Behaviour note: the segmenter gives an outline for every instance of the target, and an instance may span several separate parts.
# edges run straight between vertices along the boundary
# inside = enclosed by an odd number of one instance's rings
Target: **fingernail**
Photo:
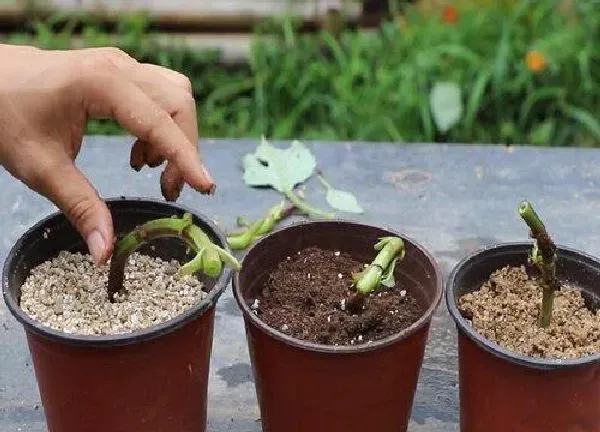
[[[103,261],[106,251],[106,244],[104,239],[100,232],[96,230],[89,235],[86,240],[88,247],[89,251],[93,258],[96,265],[100,265]]]
[[[211,193],[214,192],[214,188],[216,187],[215,182],[213,178],[204,165],[202,165],[202,172],[204,176],[209,184],[208,190],[210,194]]]

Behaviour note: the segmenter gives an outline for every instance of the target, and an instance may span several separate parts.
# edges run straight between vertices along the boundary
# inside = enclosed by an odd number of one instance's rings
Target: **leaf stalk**
[[[292,191],[286,191],[284,194],[287,199],[301,212],[309,217],[316,218],[332,219],[335,217],[335,213],[329,212],[324,211],[314,207],[309,204],[305,201],[299,197]]]

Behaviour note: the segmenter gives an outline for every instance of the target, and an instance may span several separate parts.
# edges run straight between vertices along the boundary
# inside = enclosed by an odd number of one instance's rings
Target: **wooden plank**
[[[55,11],[90,12],[112,19],[123,13],[132,12],[147,12],[158,25],[188,25],[203,26],[208,28],[221,27],[250,26],[266,18],[290,14],[302,17],[305,22],[317,22],[323,18],[330,9],[343,10],[348,17],[354,19],[360,15],[361,6],[357,0],[196,0],[192,1],[184,0],[46,0],[39,1],[23,0],[10,0],[4,3],[0,0],[0,20],[26,19],[28,11],[35,10],[45,12]]]

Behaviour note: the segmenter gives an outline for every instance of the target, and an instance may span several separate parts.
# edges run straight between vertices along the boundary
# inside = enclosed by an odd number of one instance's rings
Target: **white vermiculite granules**
[[[178,271],[180,264],[176,261],[168,262],[136,253],[132,254],[125,269],[124,291],[113,304],[108,301],[106,288],[109,266],[99,267],[93,264],[91,256],[63,251],[58,256],[35,267],[21,288],[21,308],[34,319],[51,328],[72,334],[98,335],[127,333],[148,327],[171,319],[183,313],[202,300],[206,294],[202,290],[202,284],[195,276],[179,276]]]

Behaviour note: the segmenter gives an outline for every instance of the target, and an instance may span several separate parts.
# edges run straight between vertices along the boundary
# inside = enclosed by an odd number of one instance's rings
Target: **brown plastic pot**
[[[455,267],[448,280],[446,298],[448,308],[457,325],[459,348],[460,412],[461,432],[600,432],[600,354],[572,360],[538,359],[521,355],[508,350],[488,340],[476,332],[458,310],[457,301],[463,294],[477,290],[494,271],[508,265],[517,266],[525,264],[532,245],[526,242],[502,245],[480,251],[466,258]],[[594,310],[600,306],[600,262],[595,258],[578,251],[559,246],[557,270],[560,278],[568,281],[582,288],[587,305]]]
[[[155,432],[203,432],[206,428],[207,390],[209,363],[213,339],[214,305],[230,280],[231,272],[225,269],[218,279],[204,279],[205,286],[210,290],[207,298],[191,310],[167,322],[129,334],[110,336],[87,336],[67,334],[50,329],[31,319],[19,307],[20,287],[33,267],[58,254],[60,250],[85,251],[84,245],[80,237],[62,214],[58,213],[43,220],[27,231],[16,243],[10,252],[4,265],[3,284],[4,298],[11,312],[24,326],[46,417],[49,432],[130,432],[134,431]],[[148,220],[191,212],[195,221],[217,244],[225,245],[225,239],[208,218],[181,207],[157,201],[122,198],[107,201],[113,216],[116,233],[125,233]],[[148,247],[140,251],[168,259],[186,259],[185,253],[186,247],[172,239],[160,239],[153,242],[155,250]]]
[[[316,221],[296,224],[277,231],[255,244],[244,257],[241,270],[234,280],[234,293],[243,313],[264,432],[299,432],[320,431],[335,432],[362,431],[393,432],[406,431],[432,316],[441,299],[443,282],[436,262],[425,249],[413,241],[393,231],[363,224],[339,221]],[[379,237],[399,235],[405,240],[406,256],[396,269],[396,279],[399,285],[415,294],[426,310],[419,320],[400,333],[367,345],[355,346],[333,346],[316,344],[293,338],[267,325],[251,312],[250,305],[274,267],[287,256],[309,246],[315,246],[329,250],[341,250],[364,262],[371,262],[374,253],[373,246]]]

